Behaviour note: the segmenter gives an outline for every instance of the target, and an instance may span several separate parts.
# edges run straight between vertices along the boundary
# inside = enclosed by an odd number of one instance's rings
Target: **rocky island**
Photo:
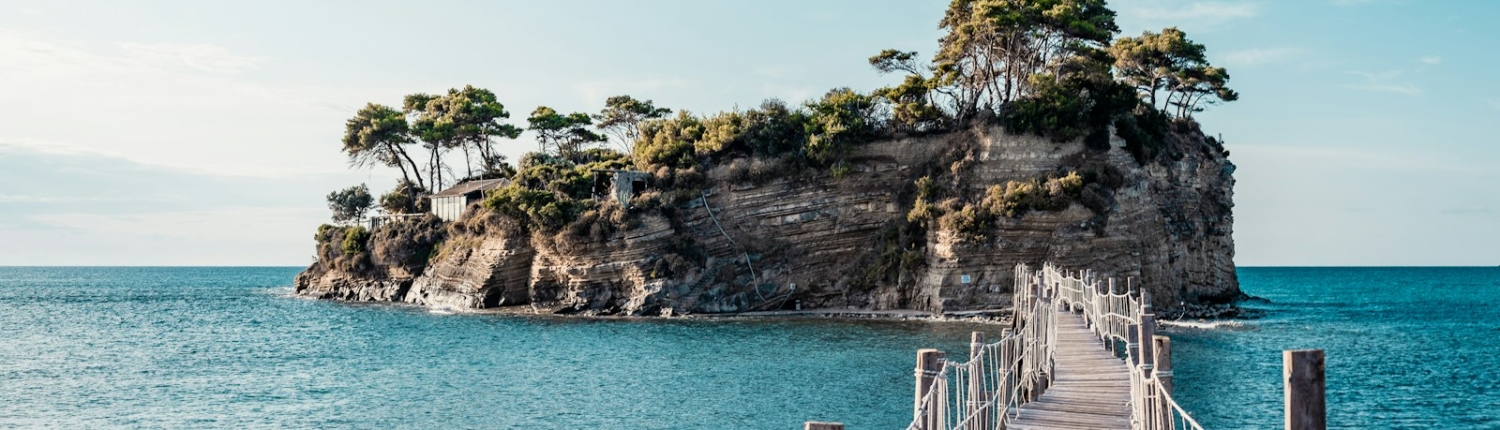
[[[911,310],[942,313],[1006,308],[1017,263],[1089,267],[1150,289],[1157,308],[1176,310],[1231,302],[1242,297],[1235,274],[1232,207],[1235,168],[1221,140],[1204,134],[1191,113],[1239,96],[1225,87],[1229,74],[1208,64],[1203,49],[1174,28],[1116,39],[1113,12],[1092,2],[1059,3],[1073,14],[1037,14],[1019,26],[996,26],[997,16],[980,2],[957,1],[941,25],[950,32],[929,64],[910,52],[887,50],[869,60],[878,71],[906,75],[902,84],[865,93],[840,88],[799,106],[771,100],[754,109],[702,116],[670,111],[628,96],[612,97],[599,114],[563,113],[539,106],[523,128],[505,123],[509,114],[489,91],[472,87],[406,97],[402,110],[371,103],[347,123],[344,149],[357,164],[399,167],[404,179],[379,201],[384,213],[365,223],[363,213],[374,201],[362,186],[329,195],[339,225],[325,225],[316,233],[318,260],[296,278],[296,294],[334,300],[399,302],[462,309],[499,308],[553,314],[668,316],[801,309]],[[543,148],[509,164],[492,145],[532,131]],[[469,174],[454,192],[429,193],[444,186],[442,157],[459,151]],[[427,166],[419,166],[407,149],[417,143],[429,152]]]

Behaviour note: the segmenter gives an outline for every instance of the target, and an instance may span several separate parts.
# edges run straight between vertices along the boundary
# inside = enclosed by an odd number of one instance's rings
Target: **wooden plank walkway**
[[[1054,357],[1055,363],[1053,384],[1037,400],[1020,406],[1019,411],[1007,428],[1017,430],[1058,430],[1130,429],[1131,412],[1128,404],[1131,394],[1129,369],[1123,360],[1116,358],[1105,349],[1102,342],[1086,327],[1081,316],[1064,311],[1056,315],[1057,344]]]

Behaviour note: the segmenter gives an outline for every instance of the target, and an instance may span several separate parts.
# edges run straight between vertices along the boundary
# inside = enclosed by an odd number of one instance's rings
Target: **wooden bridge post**
[[[940,399],[925,399],[929,393],[934,381],[938,378],[943,368],[945,353],[936,349],[922,349],[917,352],[916,381],[914,407],[914,420],[917,424],[917,430],[937,430],[938,417],[935,416],[936,404]]]
[[[1144,377],[1149,378],[1153,377],[1156,357],[1154,345],[1156,326],[1155,318],[1154,314],[1146,313],[1140,316],[1141,322],[1139,326],[1139,333],[1137,337],[1139,344],[1141,359],[1140,363]]]
[[[844,424],[840,423],[819,422],[807,421],[804,426],[804,430],[844,430],[845,428]]]
[[[990,393],[986,391],[984,386],[985,378],[972,376],[969,380],[969,396],[970,404],[969,409],[975,418],[973,422],[965,424],[965,428],[987,429],[991,427],[990,422],[990,413],[992,406],[985,403],[990,397]],[[981,359],[984,352],[986,338],[983,332],[974,331],[971,335],[970,360],[976,368],[971,369],[972,375],[981,375],[986,371],[985,360]],[[989,361],[998,361],[999,357],[989,357]]]
[[[1118,348],[1117,341],[1111,337],[1106,339],[1108,345],[1108,349],[1112,355],[1118,355]],[[1115,297],[1109,297],[1105,301],[1107,305],[1107,312],[1112,313],[1116,313],[1115,304]],[[1112,277],[1108,279],[1108,293],[1111,296],[1116,295],[1115,278]],[[1117,322],[1112,319],[1107,319],[1107,324],[1106,328],[1110,331],[1110,335],[1114,335]]]
[[[1285,399],[1284,408],[1286,430],[1326,430],[1325,356],[1323,350],[1285,350],[1283,354],[1283,374]]]
[[[1170,395],[1173,391],[1173,380],[1171,352],[1171,339],[1167,336],[1159,336],[1154,336],[1155,360],[1155,373],[1163,390]]]

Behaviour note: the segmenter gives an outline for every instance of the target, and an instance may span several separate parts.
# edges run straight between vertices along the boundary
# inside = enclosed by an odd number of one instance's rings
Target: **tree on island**
[[[434,176],[435,190],[443,187],[441,151],[458,148],[463,151],[468,176],[474,176],[471,152],[471,147],[480,159],[481,173],[492,173],[500,170],[499,165],[504,162],[504,157],[493,149],[493,140],[497,138],[513,139],[521,135],[522,129],[504,122],[510,115],[492,92],[470,85],[461,89],[450,89],[446,95],[438,96],[417,93],[407,96],[405,106],[408,115],[413,117],[411,128],[431,152],[432,158],[431,172]]]
[[[343,139],[343,150],[349,156],[351,164],[362,167],[372,167],[376,165],[400,168],[403,181],[410,184],[415,177],[418,187],[423,187],[422,177],[416,164],[405,149],[405,145],[413,142],[405,115],[400,111],[387,106],[371,103],[356,113],[355,117],[346,122],[346,129]],[[412,170],[407,170],[408,164]]]
[[[332,192],[326,197],[333,221],[340,223],[358,222],[363,220],[366,212],[373,206],[373,199],[365,183],[344,189]]]
[[[633,145],[639,137],[640,125],[643,121],[663,118],[672,113],[671,109],[656,107],[651,100],[640,101],[628,95],[611,96],[606,100],[605,107],[599,114],[592,115],[593,120],[599,121],[595,127],[606,134],[615,138],[623,153],[628,155],[632,153]]]
[[[1225,69],[1213,67],[1206,59],[1206,48],[1186,38],[1185,33],[1174,27],[1167,27],[1159,33],[1145,32],[1139,37],[1124,37],[1117,39],[1110,49],[1116,72],[1122,81],[1137,89],[1146,103],[1159,110],[1181,118],[1203,110],[1202,105],[1238,100],[1238,93],[1226,87],[1229,76]],[[1165,97],[1158,98],[1161,92],[1167,93]]]
[[[589,144],[606,141],[605,137],[590,130],[593,121],[589,115],[582,113],[560,114],[550,107],[540,106],[528,118],[529,130],[536,132],[541,151],[555,154],[562,158],[578,162],[577,158]]]

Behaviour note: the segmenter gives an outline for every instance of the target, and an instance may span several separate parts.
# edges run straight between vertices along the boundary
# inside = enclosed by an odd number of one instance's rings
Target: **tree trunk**
[[[471,177],[473,176],[472,163],[468,145],[466,144],[460,145],[463,152],[466,166],[467,176]]]
[[[397,149],[400,155],[411,165],[412,171],[412,176],[416,177],[418,187],[426,189],[426,187],[418,167],[406,151],[398,146]]]

